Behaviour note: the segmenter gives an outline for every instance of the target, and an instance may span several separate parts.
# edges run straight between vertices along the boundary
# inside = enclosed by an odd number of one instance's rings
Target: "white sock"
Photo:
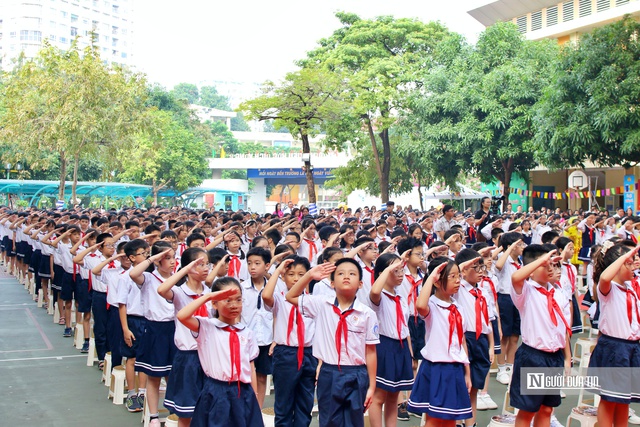
[[[504,364],[498,364],[498,368],[499,372],[502,372],[506,370],[506,365]]]

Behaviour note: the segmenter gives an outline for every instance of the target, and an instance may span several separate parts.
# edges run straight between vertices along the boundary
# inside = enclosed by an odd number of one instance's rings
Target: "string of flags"
[[[615,195],[622,195],[626,192],[632,192],[640,189],[640,182],[633,185],[626,185],[604,189],[588,191],[567,190],[563,192],[543,192],[510,187],[510,193],[527,197],[557,200],[596,197]],[[498,196],[502,195],[502,190],[494,190],[492,191],[487,191],[493,196]]]

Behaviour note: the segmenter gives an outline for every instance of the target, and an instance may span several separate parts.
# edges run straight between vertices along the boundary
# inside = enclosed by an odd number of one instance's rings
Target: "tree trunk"
[[[383,150],[382,167],[380,179],[381,198],[383,204],[389,202],[389,186],[390,164],[390,160],[391,154],[389,136],[388,129],[385,129],[379,134],[382,142]]]
[[[156,181],[154,178],[152,181],[152,190],[153,194],[154,206],[158,207],[158,188],[156,185]]]
[[[64,200],[67,169],[66,171],[67,162],[64,151],[60,151],[60,178],[59,187],[58,200]]]
[[[416,178],[417,183],[418,187],[418,191],[420,204],[420,210],[423,211],[424,211],[423,200],[423,195],[421,189],[421,184],[419,175],[417,175]]]
[[[316,200],[315,186],[313,174],[313,170],[310,162],[305,162],[305,168],[307,185],[309,200],[309,204],[316,204],[317,198]],[[310,154],[310,148],[309,139],[306,130],[301,129],[300,134],[302,140],[303,150],[303,154]]]
[[[386,180],[387,185],[383,185],[384,176],[383,169],[383,162],[381,162],[376,139],[370,119],[367,114],[363,117],[367,126],[369,136],[372,147],[376,169],[380,184],[382,202],[385,203],[388,201],[388,177]],[[385,187],[386,189],[386,198],[385,195]],[[384,141],[383,146],[384,148]]]
[[[505,165],[503,185],[504,186],[503,190],[503,194],[504,198],[503,203],[502,212],[506,212],[507,204],[509,203],[510,187],[510,182],[512,177],[514,160],[509,158]]]
[[[77,181],[77,177],[79,162],[79,153],[76,153],[74,159],[74,164],[73,177],[71,203],[72,206],[76,205],[76,197]]]

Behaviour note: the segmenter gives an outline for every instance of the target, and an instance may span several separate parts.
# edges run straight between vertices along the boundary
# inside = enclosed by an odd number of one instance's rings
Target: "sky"
[[[320,39],[331,35],[341,25],[334,15],[338,11],[353,12],[365,19],[383,15],[414,18],[424,21],[439,20],[452,30],[460,33],[473,43],[484,27],[466,13],[486,0],[325,0],[310,1],[300,0],[226,0],[181,0],[176,2],[152,0],[134,0],[134,62],[137,69],[146,73],[151,81],[169,88],[180,82],[199,83],[213,80],[258,83],[268,80],[278,81],[287,73],[296,69],[294,61],[304,57],[306,51],[312,50]]]

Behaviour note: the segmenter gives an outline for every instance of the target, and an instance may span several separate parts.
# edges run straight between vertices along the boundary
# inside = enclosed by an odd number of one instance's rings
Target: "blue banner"
[[[302,168],[292,168],[288,169],[247,169],[247,178],[271,178],[294,179],[305,178],[306,175]],[[332,169],[326,168],[316,168],[312,170],[314,178],[326,178],[332,177]]]
[[[635,175],[624,175],[624,189],[625,187],[623,202],[625,211],[630,209],[635,212]],[[626,191],[630,189],[632,191]]]

